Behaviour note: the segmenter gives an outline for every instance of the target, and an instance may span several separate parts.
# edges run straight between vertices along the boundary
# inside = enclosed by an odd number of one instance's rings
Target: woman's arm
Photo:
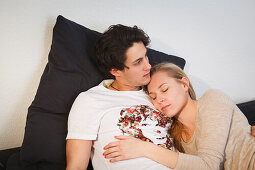
[[[188,169],[191,167],[194,169],[205,169],[216,170],[221,168],[223,162],[225,161],[224,158],[226,156],[225,150],[229,135],[232,119],[234,108],[233,103],[230,98],[221,92],[217,90],[209,90],[200,98],[199,102],[199,111],[196,118],[196,130],[195,143],[191,146],[195,147],[186,153],[193,154],[191,155],[180,153],[176,169]]]
[[[155,161],[161,164],[170,168],[175,168],[178,158],[178,153],[161,147],[157,145],[150,142],[146,142],[135,138],[130,136],[116,136],[115,138],[120,140],[118,141],[110,143],[103,148],[106,150],[103,155],[113,163],[114,162],[141,157],[145,157]]]
[[[176,153],[172,151],[159,147],[156,145],[148,142],[140,141],[138,139],[127,137],[124,138],[118,137],[116,138],[121,140],[119,141],[108,144],[105,149],[111,148],[110,152],[105,152],[107,158],[113,158],[112,162],[140,157],[146,157],[166,166],[171,168],[180,169],[198,169],[196,170],[212,169],[213,170],[220,169],[220,165],[224,159],[224,154],[226,145],[228,138],[230,127],[233,111],[232,101],[228,97],[216,91],[213,93],[209,93],[213,95],[209,97],[213,99],[207,102],[206,102],[201,110],[203,116],[201,118],[203,123],[200,124],[201,136],[197,136],[196,149],[196,153],[188,154],[180,153]]]

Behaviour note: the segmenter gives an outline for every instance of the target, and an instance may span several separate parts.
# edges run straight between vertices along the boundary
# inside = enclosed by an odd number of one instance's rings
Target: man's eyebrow
[[[138,62],[138,61],[143,59],[143,57],[141,57],[132,62],[133,64],[137,62]]]
[[[146,51],[144,57],[141,57],[132,62],[133,64],[139,61],[140,60],[141,60],[148,55],[147,54],[148,51],[146,47]]]

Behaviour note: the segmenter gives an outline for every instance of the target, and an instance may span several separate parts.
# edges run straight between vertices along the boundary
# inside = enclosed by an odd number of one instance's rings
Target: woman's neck
[[[177,118],[187,129],[189,134],[190,132],[191,134],[192,136],[195,128],[195,121],[198,108],[198,102],[197,100],[193,100],[190,98],[189,98],[186,104],[182,110],[180,114],[178,114]]]

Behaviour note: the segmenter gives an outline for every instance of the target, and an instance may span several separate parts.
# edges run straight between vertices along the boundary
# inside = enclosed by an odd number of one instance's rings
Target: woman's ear
[[[110,71],[110,72],[113,76],[118,77],[120,76],[120,73],[118,69],[114,68],[113,67]]]
[[[189,86],[189,79],[186,77],[182,77],[182,79],[181,80],[184,86],[185,90],[187,90],[188,92]]]

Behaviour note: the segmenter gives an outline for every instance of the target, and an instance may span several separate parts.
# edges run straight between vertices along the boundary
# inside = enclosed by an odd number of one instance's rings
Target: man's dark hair
[[[101,72],[105,73],[106,75],[110,76],[110,75],[109,71],[113,68],[115,68],[119,70],[123,70],[125,66],[124,62],[126,61],[126,52],[129,48],[133,46],[133,43],[138,42],[142,42],[146,46],[145,47],[150,43],[150,39],[148,35],[142,30],[140,29],[136,26],[131,27],[122,25],[120,24],[116,24],[118,25],[113,25],[108,28],[99,38],[96,43],[95,49],[97,60],[98,66]]]

